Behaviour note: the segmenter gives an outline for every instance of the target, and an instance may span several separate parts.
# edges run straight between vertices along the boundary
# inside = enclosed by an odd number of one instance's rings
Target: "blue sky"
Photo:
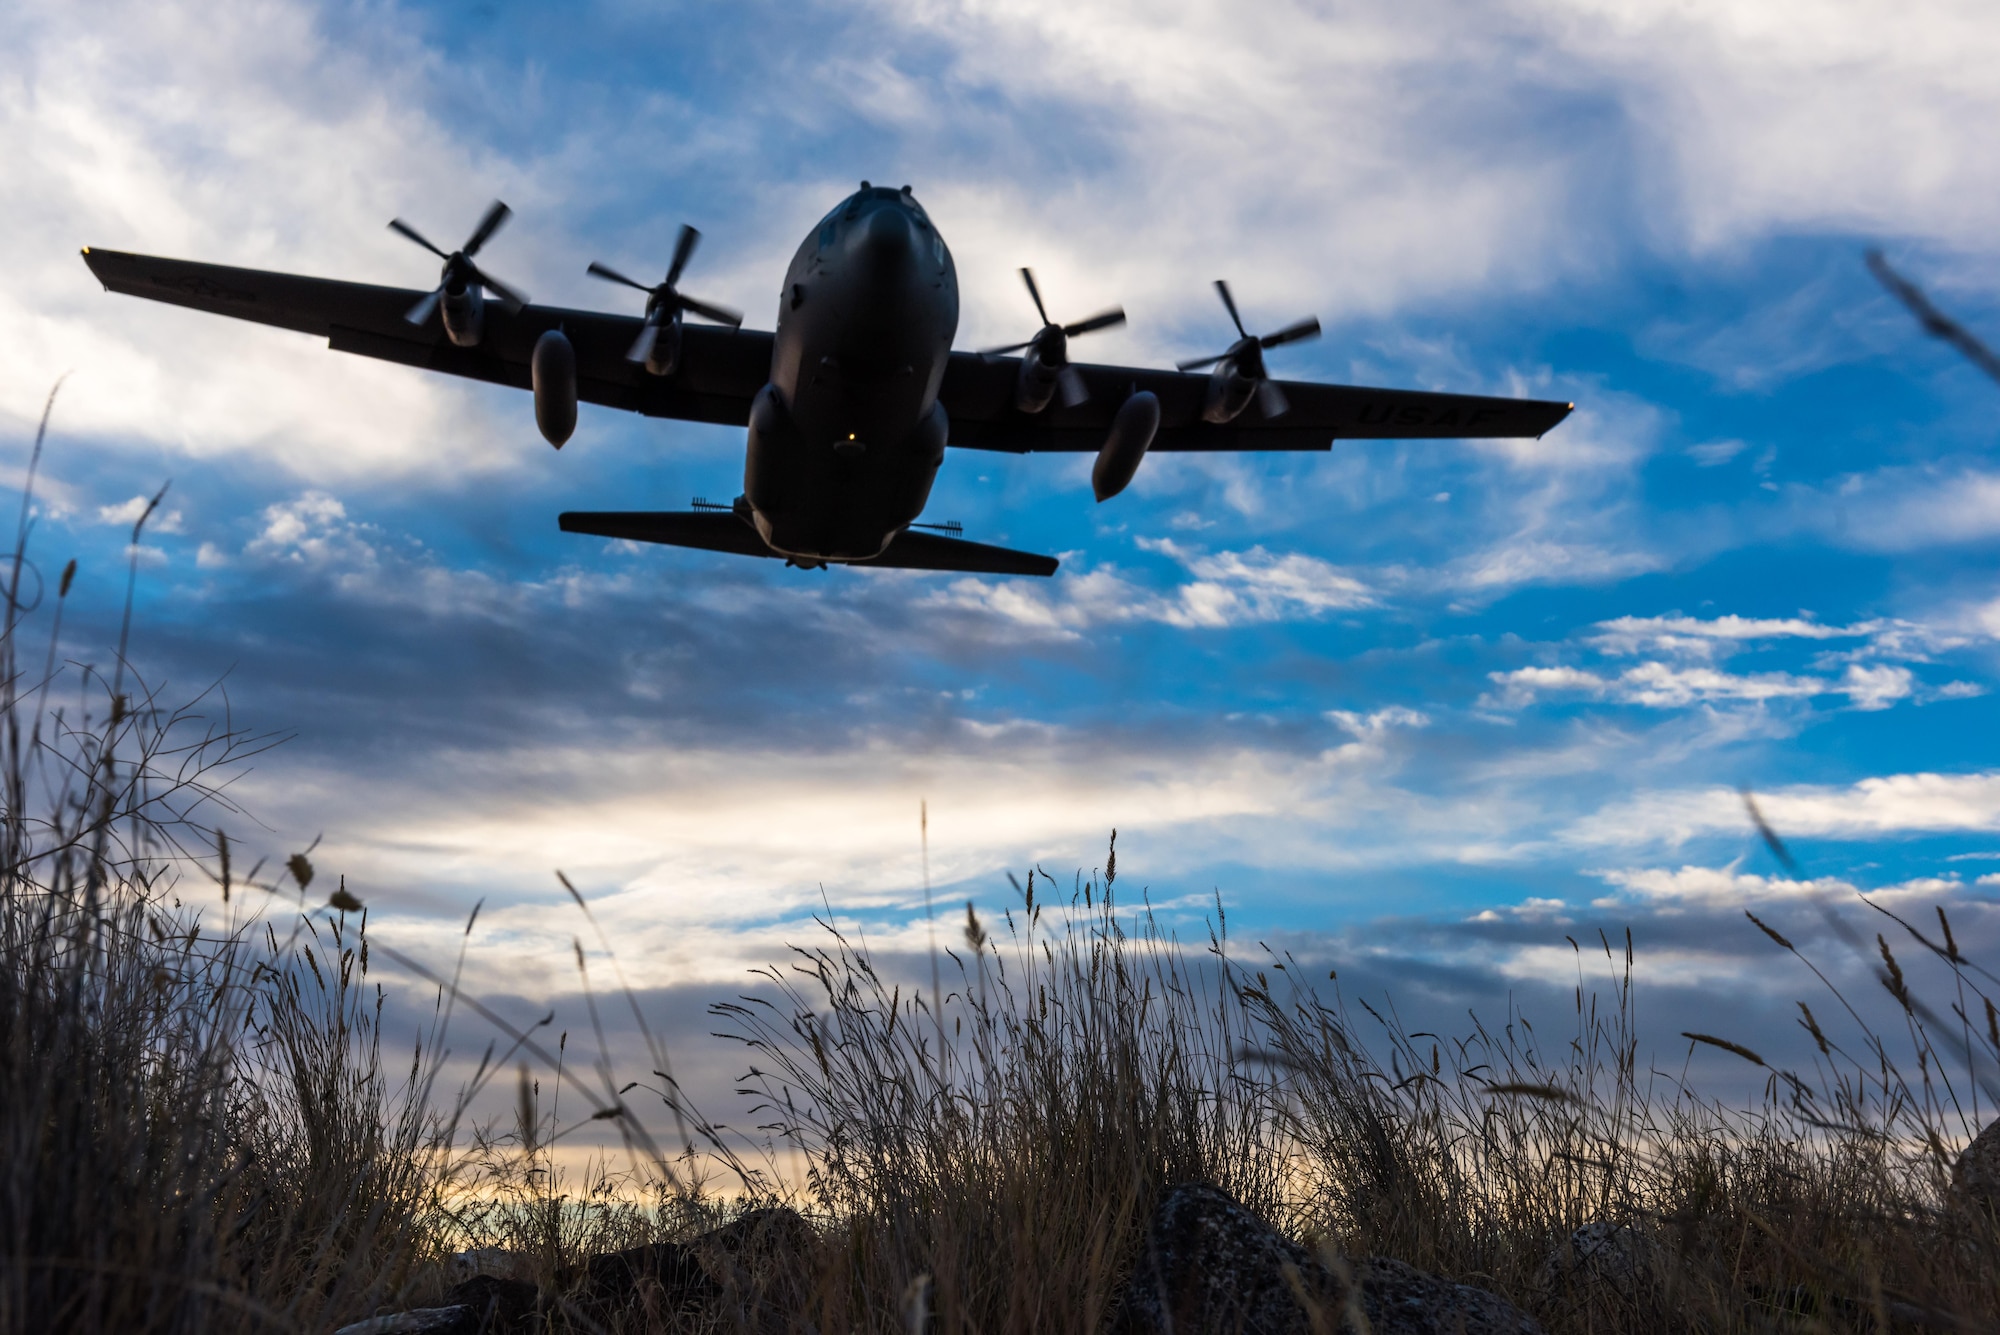
[[[142,554],[140,664],[190,691],[225,673],[239,719],[297,736],[242,781],[243,838],[281,855],[310,840],[411,949],[444,952],[481,896],[480,977],[529,1005],[570,988],[558,865],[597,896],[643,986],[706,998],[801,935],[823,901],[906,947],[921,943],[917,802],[931,805],[931,868],[943,899],[1006,902],[1005,867],[1090,868],[1117,827],[1124,873],[1192,926],[1218,890],[1237,924],[1456,1010],[1565,989],[1566,935],[1634,927],[1662,1010],[1773,1031],[1801,982],[1772,969],[1745,906],[1814,932],[1816,902],[1946,903],[1987,941],[2000,857],[2000,767],[1995,761],[2000,475],[1991,453],[2000,389],[1919,331],[1861,264],[1875,244],[1972,327],[2000,338],[2000,169],[1989,152],[2000,30],[1976,4],[1554,1],[1262,5],[900,1],[726,6],[104,2],[90,23],[31,0],[0,66],[9,270],[0,280],[0,407],[15,481],[46,387],[65,370],[36,542],[45,563],[79,556],[83,637],[114,624],[131,499],[173,480]],[[1579,411],[1542,442],[1340,442],[1328,457],[1152,458],[1125,496],[1093,505],[1086,460],[952,452],[929,511],[980,538],[1064,555],[1051,582],[806,571],[689,552],[622,548],[556,532],[558,509],[675,506],[740,489],[741,433],[585,410],[561,455],[539,441],[525,396],[333,355],[310,339],[103,295],[75,255],[84,243],[420,287],[434,264],[383,227],[394,214],[450,239],[497,194],[518,216],[481,259],[543,301],[627,308],[583,266],[659,267],[684,220],[706,233],[687,287],[768,327],[785,256],[824,210],[862,178],[913,185],[953,248],[964,291],[960,348],[1025,337],[1033,317],[1014,270],[1031,264],[1060,314],[1122,302],[1133,318],[1077,354],[1153,365],[1221,347],[1227,325],[1208,282],[1229,277],[1253,326],[1318,314],[1326,337],[1273,355],[1281,376],[1574,399]],[[1815,882],[1786,885],[1742,818],[1737,786],[1754,785]]]

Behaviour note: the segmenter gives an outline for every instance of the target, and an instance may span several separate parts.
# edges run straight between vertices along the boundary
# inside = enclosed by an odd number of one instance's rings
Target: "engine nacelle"
[[[1205,421],[1219,425],[1230,423],[1245,410],[1256,393],[1259,381],[1240,372],[1235,357],[1229,357],[1218,363],[1210,375],[1206,391],[1202,416]]]
[[[1129,396],[1115,416],[1106,440],[1093,467],[1092,484],[1096,500],[1101,503],[1120,493],[1129,485],[1157,433],[1162,413],[1157,396],[1148,391],[1137,391]]]
[[[563,331],[552,329],[541,335],[533,349],[530,368],[537,425],[546,440],[559,450],[570,437],[576,425],[578,396],[575,351]]]
[[[682,315],[677,309],[671,317],[660,323],[656,337],[644,363],[646,370],[654,376],[671,376],[677,368],[682,345]]]
[[[483,331],[484,296],[482,287],[477,283],[466,283],[448,276],[439,306],[444,328],[452,343],[462,347],[476,346],[480,341]],[[453,288],[455,282],[461,284],[455,292]]]
[[[1022,356],[1016,387],[1015,402],[1018,411],[1027,414],[1038,414],[1048,407],[1057,390],[1064,362],[1059,361],[1053,366],[1043,360],[1043,342],[1038,339]]]

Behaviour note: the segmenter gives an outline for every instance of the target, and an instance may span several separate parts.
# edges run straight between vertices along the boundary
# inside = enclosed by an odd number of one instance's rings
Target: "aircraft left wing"
[[[1267,420],[1254,401],[1233,421],[1222,426],[1202,421],[1208,374],[1075,363],[1089,391],[1089,399],[1071,408],[1058,399],[1038,415],[1023,414],[1013,405],[1020,359],[953,352],[939,395],[950,416],[951,445],[1008,452],[1100,450],[1117,409],[1134,390],[1152,391],[1161,401],[1161,421],[1152,451],[1300,451],[1329,449],[1334,439],[1538,437],[1564,420],[1574,405],[1562,402],[1369,388],[1291,381],[1277,381],[1289,403],[1288,412]]]
[[[332,349],[528,390],[531,386],[529,363],[536,340],[548,329],[561,328],[576,350],[581,400],[652,416],[739,426],[747,424],[750,401],[770,376],[772,334],[690,323],[684,326],[680,366],[673,377],[656,377],[624,358],[643,322],[635,318],[531,304],[512,314],[496,301],[486,303],[482,342],[466,349],[446,338],[435,315],[423,326],[411,326],[402,316],[425,294],[421,291],[140,255],[89,247],[82,252],[87,265],[107,290],[324,337]]]

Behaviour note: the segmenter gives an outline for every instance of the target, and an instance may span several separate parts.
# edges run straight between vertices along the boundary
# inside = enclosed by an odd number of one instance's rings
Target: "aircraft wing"
[[[531,386],[529,363],[535,341],[548,329],[561,327],[576,351],[581,400],[652,416],[739,426],[747,424],[750,401],[769,378],[772,334],[691,323],[684,325],[680,366],[671,377],[654,376],[624,358],[643,323],[640,318],[533,305],[511,314],[498,301],[487,301],[481,344],[466,349],[449,342],[436,316],[422,326],[411,326],[402,315],[426,294],[420,291],[85,248],[82,257],[107,290],[325,337],[332,349],[528,390]]]
[[[1574,406],[1569,403],[1278,381],[1290,408],[1276,419],[1264,419],[1255,401],[1229,425],[1208,424],[1201,417],[1209,377],[1204,373],[1078,364],[1090,397],[1072,409],[1058,399],[1040,414],[1023,414],[1013,406],[1020,359],[953,352],[939,395],[951,418],[951,445],[1019,453],[1035,451],[1097,451],[1103,444],[1115,411],[1134,390],[1149,390],[1161,400],[1161,423],[1152,451],[1327,450],[1335,439],[1537,437],[1561,422]]]
[[[532,347],[545,330],[560,327],[577,351],[580,400],[652,416],[736,426],[747,426],[749,405],[770,374],[772,333],[691,323],[684,325],[680,366],[672,377],[655,377],[624,357],[642,325],[641,318],[536,305],[511,314],[495,300],[487,302],[481,344],[466,349],[449,342],[436,318],[419,327],[402,317],[426,292],[89,248],[82,254],[107,290],[324,337],[332,349],[528,390]],[[1153,451],[1326,450],[1335,438],[1450,438],[1539,436],[1567,417],[1571,404],[1279,381],[1291,407],[1283,416],[1266,420],[1254,403],[1231,424],[1217,426],[1200,420],[1208,376],[1167,370],[1077,364],[1091,397],[1073,409],[1057,402],[1038,415],[1021,414],[1012,406],[1019,359],[953,352],[939,394],[950,417],[952,445],[1012,452],[1098,450],[1117,407],[1133,389],[1149,389],[1161,399],[1162,420]]]

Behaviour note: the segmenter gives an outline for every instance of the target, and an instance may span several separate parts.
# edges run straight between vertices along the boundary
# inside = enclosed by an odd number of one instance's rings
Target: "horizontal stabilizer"
[[[782,559],[782,554],[771,550],[752,526],[732,513],[708,511],[564,512],[558,517],[562,531],[738,554]],[[870,559],[830,563],[848,565],[991,574],[1051,576],[1060,564],[1055,558],[925,532],[905,531],[897,536],[882,555]]]
[[[763,557],[776,557],[753,527],[729,512],[696,511],[686,512],[562,512],[559,517],[560,528],[566,532]]]

